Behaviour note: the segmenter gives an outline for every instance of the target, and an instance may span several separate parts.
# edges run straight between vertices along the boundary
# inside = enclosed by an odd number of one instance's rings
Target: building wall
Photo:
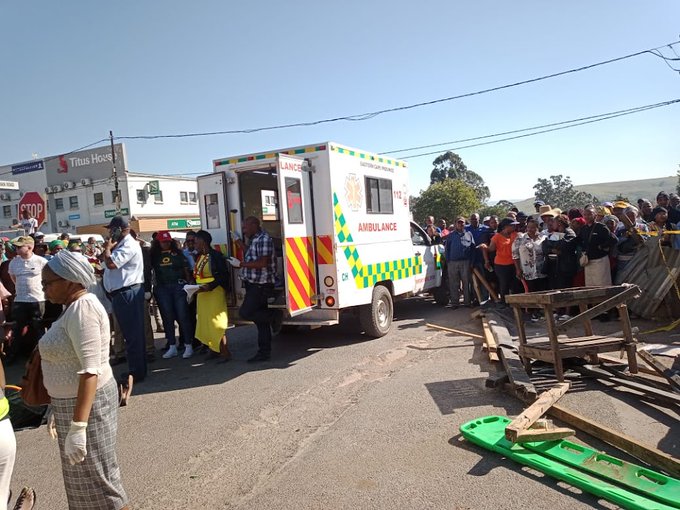
[[[0,166],[0,179],[19,181],[19,191],[0,190],[1,196],[8,195],[4,201],[0,196],[0,229],[8,228],[18,216],[18,203],[23,193],[29,191],[38,191],[46,201],[47,221],[39,229],[44,232],[76,232],[91,226],[103,225],[109,222],[116,209],[113,193],[115,189],[112,173],[112,161],[110,145],[61,156],[54,156],[20,164]],[[127,171],[125,148],[123,144],[115,144],[116,168],[119,179],[120,203],[121,209],[129,219],[140,219],[148,217],[159,220],[158,225],[167,225],[166,219],[192,220],[199,217],[196,180],[192,178],[131,173]],[[144,190],[150,181],[158,181],[163,197],[146,194],[138,198],[137,190]],[[24,171],[30,167],[32,171]]]

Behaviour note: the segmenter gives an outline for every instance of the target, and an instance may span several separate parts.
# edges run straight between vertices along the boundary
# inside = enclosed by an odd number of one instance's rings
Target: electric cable
[[[457,147],[442,149],[437,151],[403,156],[399,158],[405,160],[437,154],[441,154],[443,152],[456,151],[464,149],[487,145],[533,136],[540,134],[561,130],[611,119],[657,108],[668,106],[673,104],[680,103],[680,99],[677,99],[652,105],[647,108],[597,118],[590,120],[552,128],[510,137]]]
[[[190,133],[147,135],[125,136],[116,136],[115,140],[148,140],[168,138],[180,138],[210,136],[233,134],[248,134],[258,132],[285,129],[299,127],[306,127],[342,121],[362,121],[371,119],[382,114],[408,110],[498,91],[587,70],[650,53],[658,57],[654,52],[666,47],[671,47],[680,44],[680,40],[670,43],[587,65],[533,78],[476,91],[412,104],[359,114],[336,117],[312,121],[283,124],[253,128]]]
[[[574,119],[546,124],[496,133],[474,137],[413,147],[381,152],[379,153],[385,155],[412,151],[452,144],[461,143],[491,138],[528,131],[531,131],[561,125],[574,123],[592,119],[625,113],[635,113],[658,107],[666,106],[673,103],[665,102],[631,108]]]

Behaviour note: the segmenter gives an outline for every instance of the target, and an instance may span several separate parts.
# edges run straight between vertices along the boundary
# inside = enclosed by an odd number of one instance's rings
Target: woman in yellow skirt
[[[221,356],[220,362],[230,361],[231,357],[227,344],[226,331],[228,324],[226,293],[228,285],[228,267],[225,259],[221,253],[211,248],[212,236],[207,231],[201,230],[196,233],[196,248],[198,255],[194,270],[194,278],[200,287],[196,294],[197,304],[197,321],[195,337],[211,350],[209,358]]]

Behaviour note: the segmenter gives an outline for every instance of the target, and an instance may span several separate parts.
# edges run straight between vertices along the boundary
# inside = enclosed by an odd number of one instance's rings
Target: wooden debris
[[[680,392],[680,375],[674,373],[660,362],[650,353],[644,350],[640,350],[636,352],[646,363],[667,380],[675,392]]]
[[[458,334],[461,335],[484,340],[484,336],[473,333],[452,328],[442,326],[429,323],[426,323],[426,326],[430,328],[437,329]]]
[[[611,363],[617,365],[623,365],[627,366],[628,364],[627,360],[623,358],[620,358],[609,355],[603,354],[598,354],[600,362]],[[638,372],[654,376],[658,376],[657,372],[644,366],[638,366]],[[637,351],[638,353],[641,351]]]
[[[593,377],[598,380],[602,380],[610,382],[623,387],[629,388],[656,399],[660,403],[664,403],[673,406],[680,405],[680,395],[672,392],[659,389],[652,386],[613,375],[597,367],[588,366],[582,367],[574,367],[574,370],[584,375]]]
[[[490,361],[500,361],[497,353],[497,346],[495,338],[493,335],[488,319],[486,317],[482,317],[482,323],[484,335],[484,343]]]
[[[573,429],[564,427],[553,427],[553,428],[530,430],[519,432],[513,442],[520,443],[542,441],[550,441],[564,438],[574,436],[575,432]]]
[[[524,441],[539,440],[544,439],[537,439],[539,430],[528,434],[528,429],[533,425],[545,414],[547,410],[565,394],[570,387],[569,383],[560,383],[553,388],[540,394],[537,399],[508,425],[505,430],[505,435],[507,439],[514,442],[518,442],[519,435],[527,431],[527,434],[523,437],[532,437],[535,439],[527,439]],[[563,429],[562,433],[569,432],[565,437],[573,435],[574,431],[570,429]]]
[[[660,469],[673,476],[680,477],[680,460],[653,447],[587,418],[567,408],[554,404],[547,413],[562,422],[620,449],[656,468]]]
[[[484,286],[489,294],[491,299],[495,302],[499,302],[500,300],[496,292],[486,279],[482,273],[478,268],[473,268],[473,273]]]
[[[565,321],[558,324],[556,329],[563,331],[574,325],[587,321],[611,309],[620,304],[640,295],[640,289],[636,286],[630,286],[629,288],[610,298]]]

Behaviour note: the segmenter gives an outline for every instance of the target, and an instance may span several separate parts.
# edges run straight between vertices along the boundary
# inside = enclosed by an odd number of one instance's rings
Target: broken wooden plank
[[[497,346],[495,338],[491,330],[490,325],[487,318],[483,316],[482,321],[482,325],[484,334],[485,344],[487,351],[488,356],[491,361],[499,361],[499,358],[497,354]]]
[[[625,359],[603,354],[598,354],[600,362],[605,362],[620,365],[628,366],[627,360]],[[639,372],[657,377],[659,376],[657,372],[644,366],[638,366],[638,372]]]
[[[483,285],[486,289],[489,294],[491,299],[495,302],[499,302],[500,300],[497,293],[489,283],[481,272],[478,268],[473,268],[473,273]]]
[[[513,350],[499,345],[497,352],[501,362],[516,393],[521,396],[529,398],[533,400],[537,397],[537,391],[526,372],[524,365],[517,354]]]
[[[548,411],[548,414],[566,424],[618,448],[655,468],[660,469],[673,476],[680,477],[680,460],[656,448],[592,420],[558,404],[554,404]]]
[[[430,328],[437,329],[458,334],[461,335],[484,340],[484,336],[477,334],[473,333],[452,328],[442,326],[429,323],[426,323],[426,326]]]
[[[540,394],[535,402],[534,402],[506,426],[505,435],[508,440],[515,442],[519,433],[528,429],[545,414],[547,410],[565,394],[570,387],[569,383],[560,383],[551,389]]]
[[[624,378],[615,376],[597,367],[587,366],[581,367],[573,367],[574,370],[582,374],[596,378],[598,380],[605,380],[613,383],[617,385],[629,388],[654,398],[658,401],[673,406],[680,405],[680,395],[672,392],[659,389],[643,383],[637,382]]]
[[[575,325],[591,319],[613,308],[619,304],[623,303],[640,295],[640,288],[634,285],[624,290],[618,294],[571,318],[557,325],[557,329],[563,331]]]
[[[674,391],[680,392],[680,375],[676,374],[673,372],[659,361],[650,353],[644,350],[640,350],[636,353],[651,367],[668,381]]]
[[[552,427],[554,428],[540,429],[536,429],[521,431],[516,435],[513,442],[518,443],[542,441],[549,441],[566,438],[575,435],[575,431],[573,429],[564,427]]]

